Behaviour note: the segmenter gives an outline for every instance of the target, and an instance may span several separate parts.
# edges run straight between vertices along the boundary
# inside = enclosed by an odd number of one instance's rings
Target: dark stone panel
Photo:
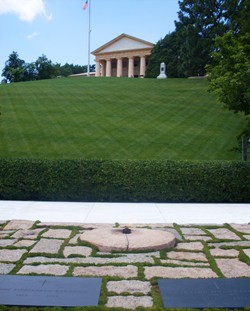
[[[165,309],[166,308],[243,308],[250,305],[250,278],[234,278],[230,279],[159,279],[158,282]]]
[[[102,279],[100,278],[65,277],[32,276],[0,275],[0,305],[23,306],[55,306],[64,307],[87,306],[97,306],[99,298]]]

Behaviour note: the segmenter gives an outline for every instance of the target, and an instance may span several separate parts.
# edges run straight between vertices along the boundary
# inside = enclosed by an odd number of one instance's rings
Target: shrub
[[[215,161],[211,162],[185,161],[160,161],[152,160],[148,161],[130,160],[121,161],[109,160],[50,160],[0,159],[0,200],[30,200],[63,201],[110,202],[180,202],[211,203],[216,202],[243,203],[250,202],[250,165],[246,162],[233,162]]]

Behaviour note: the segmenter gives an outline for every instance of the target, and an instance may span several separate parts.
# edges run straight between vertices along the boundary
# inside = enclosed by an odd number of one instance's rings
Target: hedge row
[[[250,202],[250,164],[246,162],[223,162],[219,161],[209,162],[173,161],[139,161],[127,160],[123,161],[103,160],[52,160],[0,159],[0,200],[30,200],[63,201],[114,202],[199,202],[207,203],[221,202],[243,203]]]

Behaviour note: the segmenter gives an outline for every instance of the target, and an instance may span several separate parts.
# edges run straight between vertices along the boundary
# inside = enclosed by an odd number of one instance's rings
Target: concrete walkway
[[[117,223],[133,224],[137,223],[154,224],[158,223],[163,224],[173,223],[184,224],[213,224],[236,223],[241,224],[250,222],[250,204],[167,204],[145,203],[91,203],[63,202],[42,202],[20,201],[0,201],[0,220],[10,220],[14,219],[27,220],[38,220],[43,222],[92,223],[108,223],[112,224]]]

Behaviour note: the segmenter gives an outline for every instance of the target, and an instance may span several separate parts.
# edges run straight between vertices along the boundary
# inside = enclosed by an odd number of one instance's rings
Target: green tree
[[[156,77],[159,73],[160,67],[160,63],[164,62],[168,66],[166,67],[168,77],[182,77],[184,76],[181,69],[180,62],[180,44],[178,35],[177,31],[175,31],[166,35],[165,38],[159,40],[154,47],[151,54],[146,74],[146,77]]]
[[[220,102],[224,103],[226,107],[236,113],[241,112],[247,115],[246,121],[246,125],[242,132],[237,136],[239,147],[237,149],[242,151],[242,159],[247,160],[247,142],[250,136],[250,61],[250,0],[233,0],[228,2],[228,12],[232,11],[233,7],[230,5],[237,3],[237,9],[229,20],[231,31],[222,36],[217,38],[215,46],[216,50],[212,56],[212,64],[208,68],[209,80],[210,82],[209,89],[217,93]]]
[[[183,0],[179,2],[180,11],[178,13],[178,21],[175,22],[175,31],[164,38],[157,43],[151,54],[147,73],[146,77],[152,77],[158,75],[159,71],[160,62],[164,61],[166,64],[169,77],[184,77],[202,75],[206,73],[205,66],[211,62],[211,54],[215,49],[215,38],[224,34],[231,28],[239,24],[239,12],[242,5],[242,0]]]
[[[210,90],[214,91],[218,94],[219,100],[225,104],[229,109],[235,112],[242,112],[247,115],[250,114],[250,33],[244,35],[239,37],[235,36],[230,32],[216,39],[216,45],[217,51],[213,53],[213,65],[208,67],[210,86]]]
[[[38,58],[35,62],[31,63],[25,63],[25,61],[20,59],[17,52],[12,52],[9,57],[5,64],[2,74],[4,78],[1,83],[11,82],[28,81],[36,80],[47,79],[53,78],[59,76],[64,76],[66,77],[72,74],[84,73],[87,72],[87,65],[82,66],[80,65],[68,64],[62,65],[58,63],[53,64],[44,54]],[[93,72],[95,71],[95,65],[90,65],[90,71]]]
[[[250,31],[250,0],[229,0],[231,1],[226,1],[224,5],[225,11],[224,15],[230,30],[233,31],[234,34],[245,33]]]
[[[224,34],[228,30],[228,26],[225,22],[225,3],[229,0],[208,0],[204,1],[198,0],[184,0],[179,2],[180,10],[178,14],[179,21],[175,22],[176,26],[176,29],[182,38],[182,43],[180,49],[180,56],[182,69],[185,76],[198,75],[205,75],[205,66],[210,63],[210,55],[213,50],[214,52],[214,46],[215,38]]]
[[[44,54],[38,58],[35,63],[35,65],[37,72],[37,78],[38,80],[45,79],[49,79],[53,77],[55,77],[55,65],[52,64],[52,61],[47,58]]]
[[[19,82],[24,80],[26,68],[25,69],[26,65],[24,60],[20,59],[18,53],[13,51],[9,56],[8,60],[5,62],[5,66],[2,72],[2,76],[9,82]]]
[[[25,71],[23,81],[32,81],[37,79],[37,72],[36,68],[35,63],[28,63],[30,64],[25,64]]]

